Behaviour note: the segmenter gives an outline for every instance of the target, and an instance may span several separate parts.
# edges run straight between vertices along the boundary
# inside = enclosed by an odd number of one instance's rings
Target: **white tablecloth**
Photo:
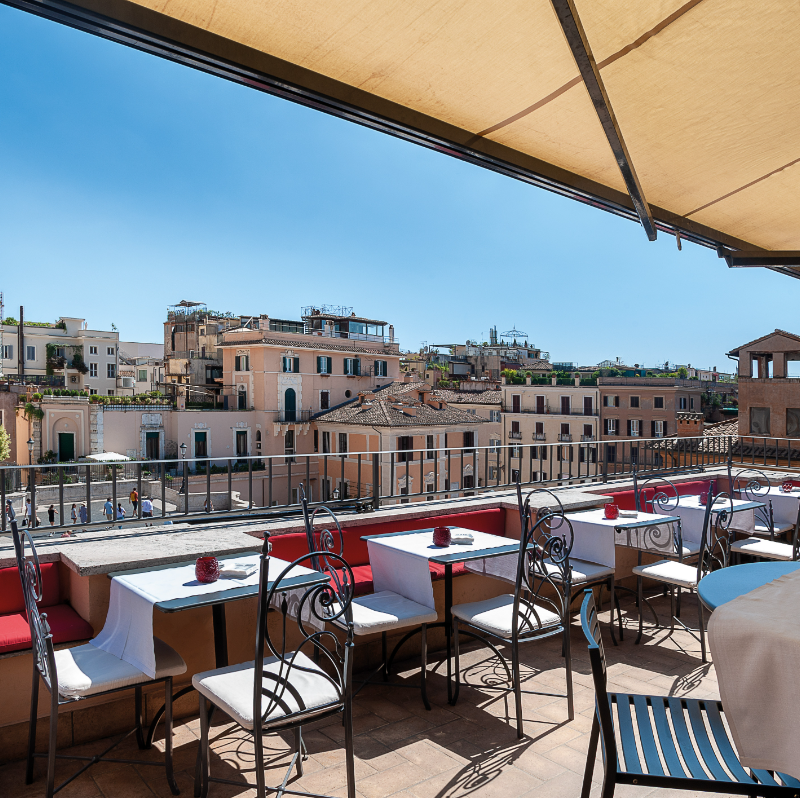
[[[794,525],[797,519],[798,507],[800,504],[800,490],[796,489],[789,493],[785,493],[777,486],[772,486],[767,494],[759,494],[757,500],[765,502],[772,501],[774,524],[777,526]]]
[[[441,554],[466,553],[507,546],[515,543],[512,539],[451,526],[452,531],[469,533],[473,535],[473,543],[468,545],[454,544],[448,547],[438,547],[433,544],[433,530],[378,536],[367,541],[375,593],[387,590],[435,610],[432,582],[429,563],[430,558]]]
[[[700,503],[700,496],[680,496],[678,506],[673,509],[657,509],[659,514],[677,516],[681,518],[682,537],[684,542],[701,543],[705,513],[705,505]],[[736,512],[736,508],[750,502],[733,499],[734,515],[729,526],[745,533],[753,533],[755,524],[755,513],[753,509]],[[714,510],[730,510],[731,503],[730,499],[721,499],[714,504]]]
[[[91,643],[133,665],[153,678],[156,670],[153,637],[153,608],[156,603],[220,592],[226,590],[259,584],[259,571],[244,579],[222,579],[210,584],[199,583],[195,576],[195,564],[190,564],[116,577],[112,579],[108,615],[103,630]],[[269,576],[276,578],[289,563],[271,556],[269,564]],[[252,554],[226,558],[241,562],[258,562],[259,554]],[[292,576],[315,572],[309,569],[298,566],[291,572]]]

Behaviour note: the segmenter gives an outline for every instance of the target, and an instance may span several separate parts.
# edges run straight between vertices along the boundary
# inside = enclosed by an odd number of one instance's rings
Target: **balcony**
[[[551,415],[556,416],[583,417],[598,417],[598,412],[594,409],[589,413],[584,410],[571,408],[568,412],[564,412],[561,407],[557,406],[552,407],[548,406],[539,409],[533,408],[523,408],[515,410],[507,405],[503,405],[503,412],[513,414]]]
[[[291,423],[307,423],[311,420],[312,410],[298,410],[296,411],[275,411],[273,414],[273,423],[280,423],[284,424]]]
[[[572,442],[573,437],[572,434],[566,433],[560,433],[558,436],[558,440],[561,442]]]
[[[546,433],[540,433],[534,432],[533,435],[533,440],[540,441],[545,441],[546,439]]]
[[[596,440],[596,436],[592,435],[582,435],[581,438],[581,442],[589,442],[594,441]]]
[[[511,431],[507,434],[509,439],[517,440],[521,440],[522,438],[522,433],[520,432]]]

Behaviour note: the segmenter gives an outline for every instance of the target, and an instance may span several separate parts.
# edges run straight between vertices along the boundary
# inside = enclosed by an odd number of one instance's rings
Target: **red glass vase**
[[[433,536],[433,542],[435,546],[445,547],[449,546],[451,542],[451,531],[449,527],[434,527]]]
[[[604,514],[606,519],[613,520],[617,519],[619,516],[619,507],[613,503],[609,503],[604,506]]]
[[[791,492],[794,486],[792,480],[787,480],[782,483],[782,488],[784,492]]]
[[[212,583],[218,580],[220,572],[219,562],[215,556],[206,556],[196,559],[195,572],[197,580],[202,583]]]

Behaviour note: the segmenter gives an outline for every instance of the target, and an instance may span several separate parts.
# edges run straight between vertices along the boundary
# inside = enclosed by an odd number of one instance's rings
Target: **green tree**
[[[688,378],[688,372],[686,368],[682,367],[678,369],[677,374],[678,377],[684,379]]]
[[[10,436],[3,426],[0,425],[0,461],[7,460],[10,456]]]

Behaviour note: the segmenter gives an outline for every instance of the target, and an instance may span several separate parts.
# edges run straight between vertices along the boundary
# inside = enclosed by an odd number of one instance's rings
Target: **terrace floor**
[[[354,714],[357,794],[366,798],[458,798],[479,793],[482,797],[577,798],[580,792],[594,704],[594,695],[585,641],[576,615],[572,629],[576,718],[567,723],[565,698],[523,695],[526,738],[518,740],[513,726],[514,698],[485,686],[503,673],[487,649],[471,644],[462,649],[463,678],[468,682],[454,708],[447,703],[443,660],[432,653],[429,678],[430,713],[423,708],[418,691],[381,686],[365,688],[354,701]],[[660,630],[644,636],[643,645],[634,646],[637,615],[632,603],[623,601],[623,613],[627,615],[625,640],[615,648],[603,628],[610,691],[719,698],[714,665],[701,663],[699,643],[685,631]],[[162,768],[101,762],[58,793],[65,798],[147,798],[170,795]],[[304,727],[304,737],[309,753],[303,778],[290,783],[290,789],[346,796],[342,725],[333,718]],[[212,728],[212,776],[243,780],[242,788],[211,783],[210,798],[242,798],[255,796],[252,747],[243,732],[237,732],[220,712]],[[560,638],[521,647],[524,689],[563,692],[565,683]],[[175,775],[183,796],[192,796],[199,721],[192,718],[175,722]],[[44,795],[44,762],[39,759],[35,784],[24,786],[24,763],[12,763],[0,768],[0,795],[7,797]],[[289,739],[269,737],[274,766],[268,773],[268,783],[279,784],[288,761]],[[159,760],[162,749],[141,753],[131,738],[120,747],[118,757]],[[685,596],[683,614],[687,624],[696,625],[695,597]],[[416,684],[415,662],[401,663],[399,679]],[[617,796],[646,796],[651,788],[620,787]],[[660,597],[653,602],[664,623],[669,615],[669,600]],[[69,753],[95,753],[103,748],[102,741],[72,749]],[[74,769],[74,762],[59,763],[56,784]],[[598,758],[592,795],[598,796],[602,769]],[[608,618],[606,603],[602,617]]]

